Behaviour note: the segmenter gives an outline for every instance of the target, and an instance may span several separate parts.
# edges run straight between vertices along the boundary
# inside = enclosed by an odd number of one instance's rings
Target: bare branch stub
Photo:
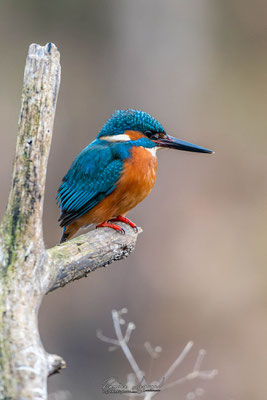
[[[52,354],[48,354],[47,358],[48,360],[48,376],[50,376],[54,374],[59,373],[62,369],[66,368],[66,363],[60,356]]]

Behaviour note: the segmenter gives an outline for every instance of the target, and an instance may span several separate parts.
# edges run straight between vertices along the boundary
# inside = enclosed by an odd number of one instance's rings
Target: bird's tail
[[[79,228],[75,222],[74,223],[67,226],[64,226],[61,239],[60,242],[60,244],[65,242],[75,235],[75,234]]]
[[[70,233],[66,232],[66,227],[63,228],[62,236],[60,240],[60,244],[65,242],[65,240],[66,242],[69,236],[69,234]]]

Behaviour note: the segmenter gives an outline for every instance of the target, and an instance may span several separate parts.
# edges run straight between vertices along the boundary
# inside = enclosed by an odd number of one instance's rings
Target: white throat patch
[[[144,147],[144,149],[151,153],[152,156],[155,157],[156,157],[156,153],[158,149],[157,147],[152,148],[148,148]]]

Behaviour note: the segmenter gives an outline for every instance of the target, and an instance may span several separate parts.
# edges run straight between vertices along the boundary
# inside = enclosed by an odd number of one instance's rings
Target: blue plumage
[[[63,179],[63,182],[59,189],[58,199],[62,212],[60,219],[62,227],[77,219],[83,215],[97,204],[106,196],[113,191],[122,171],[123,163],[122,159],[112,151],[112,146],[109,146],[103,142],[96,140],[84,149],[76,159],[66,175]]]
[[[114,112],[109,120],[105,123],[97,137],[113,135],[118,134],[123,134],[127,130],[133,130],[141,132],[149,131],[156,132],[164,132],[164,129],[160,123],[151,116],[145,112],[138,110],[129,109],[127,110],[118,110]]]

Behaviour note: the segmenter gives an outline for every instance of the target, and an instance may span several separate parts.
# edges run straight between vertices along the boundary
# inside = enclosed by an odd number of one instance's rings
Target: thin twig
[[[123,351],[133,370],[139,382],[141,382],[143,378],[144,377],[142,372],[132,354],[123,336],[120,324],[120,320],[119,313],[115,310],[113,310],[112,313],[113,322],[115,331],[120,344],[120,346]]]
[[[115,332],[118,340],[112,339],[105,336],[98,329],[97,336],[102,341],[112,344],[115,348],[121,348],[124,353],[134,372],[134,374],[128,374],[127,379],[127,384],[129,388],[136,384],[136,377],[140,384],[144,378],[144,374],[141,370],[136,361],[127,344],[129,341],[131,333],[135,326],[132,322],[128,323],[125,334],[124,336],[121,327],[125,322],[121,317],[122,314],[127,312],[127,309],[123,309],[119,311],[113,310],[112,315]],[[183,383],[197,378],[202,379],[212,379],[216,376],[218,372],[216,369],[212,370],[200,370],[204,358],[206,354],[206,351],[202,349],[199,351],[192,371],[183,377],[167,384],[165,383],[181,364],[189,353],[193,346],[193,342],[189,341],[183,350],[159,381],[158,382],[159,385],[163,381],[162,390],[168,389]],[[144,346],[150,356],[152,361],[159,356],[159,352],[163,349],[159,346],[156,346],[154,350],[150,343],[145,341]],[[156,391],[150,392],[127,394],[129,400],[136,396],[143,397],[143,400],[150,400],[160,393]],[[197,394],[192,392],[195,396]]]
[[[102,330],[98,329],[96,332],[96,337],[102,341],[108,343],[112,344],[116,346],[120,346],[120,344],[118,340],[109,338],[104,335],[103,336]]]
[[[168,384],[164,385],[164,389],[166,389],[171,388],[187,381],[192,380],[197,378],[202,379],[213,379],[218,373],[219,372],[215,369],[211,370],[204,371],[206,370],[200,370],[203,361],[206,354],[206,350],[202,349],[199,352],[193,368],[193,371],[189,373],[185,376],[178,379]]]
[[[169,368],[163,376],[165,379],[165,383],[167,380],[173,373],[176,369],[183,361],[187,355],[190,351],[193,346],[193,341],[189,341],[181,353],[174,362]]]

